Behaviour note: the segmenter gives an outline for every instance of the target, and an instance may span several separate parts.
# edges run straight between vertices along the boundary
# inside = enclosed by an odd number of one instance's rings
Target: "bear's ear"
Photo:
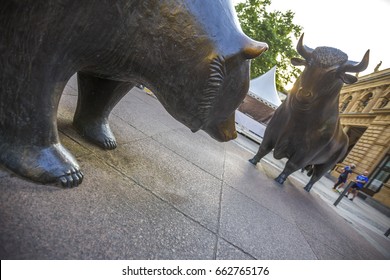
[[[352,84],[356,82],[358,80],[357,77],[354,76],[349,74],[344,73],[340,73],[340,78],[344,83],[348,84]]]
[[[306,66],[307,64],[306,65],[306,60],[299,58],[291,58],[291,63],[295,66]]]

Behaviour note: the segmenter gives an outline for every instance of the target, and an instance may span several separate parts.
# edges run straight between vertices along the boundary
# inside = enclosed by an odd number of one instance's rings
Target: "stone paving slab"
[[[88,182],[81,187],[67,190],[50,186],[36,185],[17,178],[3,178],[1,186],[1,243],[6,253],[1,258],[24,259],[169,259],[212,259],[215,236],[211,232],[183,214],[155,195],[136,184],[128,178],[101,164],[100,159],[92,156],[78,159],[85,172],[94,178],[93,182]]]
[[[226,143],[217,143],[203,132],[193,133],[169,116],[155,98],[135,88],[118,105],[109,119],[120,146],[114,151],[105,151],[87,142],[75,132],[71,124],[77,98],[77,86],[73,77],[66,87],[60,105],[59,118],[60,141],[75,155],[86,177],[82,185],[73,189],[64,189],[57,186],[39,185],[20,178],[0,167],[0,259],[240,259],[386,259],[385,253],[373,245],[354,226],[335,211],[318,195],[306,192],[289,181],[282,186],[273,181],[273,174],[278,172],[276,167],[264,161],[255,167],[246,161],[254,154],[234,141]]]
[[[295,224],[286,221],[283,217],[273,213],[266,208],[231,188],[227,187],[224,191],[222,199],[222,207],[220,235],[226,239],[232,241],[236,246],[241,248],[257,259],[316,259],[315,255]]]

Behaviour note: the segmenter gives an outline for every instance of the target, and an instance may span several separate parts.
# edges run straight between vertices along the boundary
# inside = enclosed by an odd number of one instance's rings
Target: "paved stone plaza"
[[[303,188],[307,176],[298,172],[282,186],[273,181],[282,166],[280,161],[274,161],[270,155],[255,167],[248,162],[259,145],[241,136],[236,140],[226,143],[216,142],[203,132],[193,133],[170,116],[156,99],[135,87],[117,106],[110,117],[111,127],[117,137],[118,149],[111,151],[105,151],[87,142],[76,133],[71,124],[77,98],[77,86],[74,76],[68,84],[61,100],[58,118],[58,126],[62,143],[76,156],[85,176],[82,186],[72,189],[40,185],[19,178],[4,169],[0,169],[0,259],[238,259],[242,260],[263,259],[390,259],[390,239],[383,234],[390,226],[390,218],[372,208],[359,198],[353,202],[343,199],[336,208],[332,204],[339,196],[331,190],[331,181],[324,177],[308,194]]]

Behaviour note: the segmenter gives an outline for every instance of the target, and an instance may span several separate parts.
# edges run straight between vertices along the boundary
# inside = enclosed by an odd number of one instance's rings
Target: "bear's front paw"
[[[115,149],[117,147],[117,143],[116,143],[115,139],[106,139],[103,144],[104,149],[111,150]]]
[[[7,167],[19,175],[28,178],[33,181],[46,184],[59,182],[64,187],[75,187],[81,184],[84,176],[79,167],[75,158],[59,143],[52,144],[45,147],[36,145],[22,145],[3,143],[0,150],[0,163]]]
[[[81,185],[84,175],[81,171],[81,170],[75,168],[73,168],[67,172],[62,176],[58,178],[58,180],[63,187],[68,188],[77,187],[80,183]]]

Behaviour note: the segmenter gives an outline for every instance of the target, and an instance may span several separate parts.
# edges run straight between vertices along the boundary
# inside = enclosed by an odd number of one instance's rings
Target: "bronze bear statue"
[[[196,0],[122,0],[115,1],[35,0],[3,0],[0,7],[0,164],[21,176],[40,183],[52,183],[59,182],[66,187],[75,187],[83,181],[83,175],[75,158],[60,143],[57,128],[57,111],[60,98],[67,81],[77,71],[79,87],[79,96],[73,123],[75,127],[85,138],[106,149],[116,148],[116,141],[108,123],[108,117],[112,109],[134,85],[143,84],[152,90],[168,112],[176,119],[194,131],[202,129],[218,141],[227,141],[235,137],[234,111],[245,97],[248,89],[250,60],[267,50],[267,44],[249,39],[240,29],[232,3],[227,0],[204,1]]]

